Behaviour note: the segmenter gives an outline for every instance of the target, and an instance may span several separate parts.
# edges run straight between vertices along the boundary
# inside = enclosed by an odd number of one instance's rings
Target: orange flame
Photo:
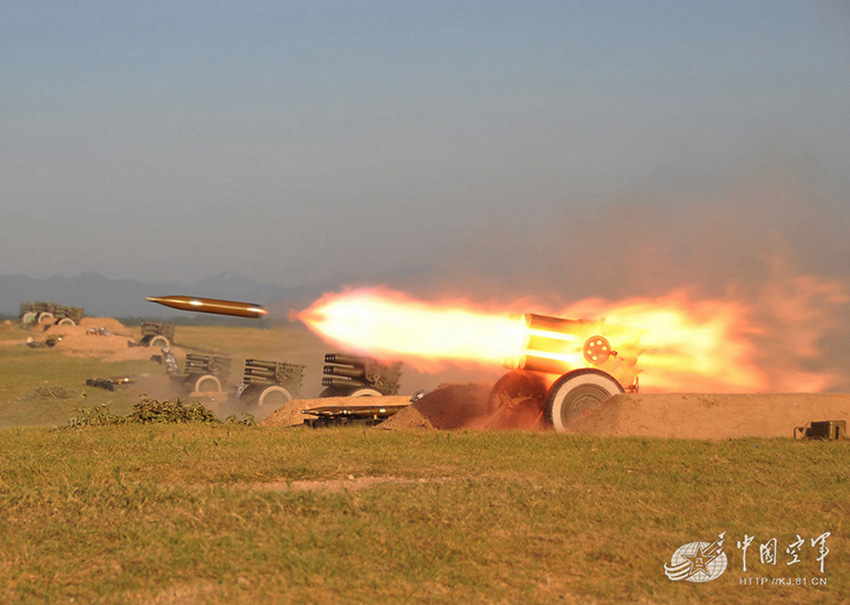
[[[789,318],[789,309],[811,321],[815,316],[812,292],[821,292],[824,304],[845,304],[848,298],[842,289],[801,277],[799,297],[786,290],[784,307],[771,297],[772,310],[759,314],[742,302],[712,300],[694,301],[686,291],[677,291],[663,297],[612,302],[600,299],[587,299],[556,311],[534,310],[563,318],[599,320],[642,330],[637,368],[642,390],[694,392],[819,391],[829,387],[835,376],[804,369],[795,343],[787,343],[788,336],[802,332]],[[447,363],[494,365],[521,358],[531,334],[522,314],[513,309],[496,312],[465,302],[452,301],[435,303],[415,300],[402,293],[374,287],[326,295],[296,317],[329,342],[344,349],[381,358],[399,360],[423,372],[444,369]],[[799,345],[810,358],[818,351],[812,335]],[[779,355],[772,357],[764,355],[766,345]]]
[[[489,364],[501,364],[504,359],[516,356],[521,349],[526,327],[522,316],[490,314],[461,303],[433,305],[413,300],[401,293],[380,289],[359,289],[336,294],[326,294],[308,309],[298,314],[298,318],[334,345],[380,358],[403,360],[414,367],[426,371],[440,369],[447,361]]]
[[[641,341],[644,350],[640,360],[642,386],[653,390],[676,391],[753,392],[767,387],[763,373],[754,363],[755,343],[747,336],[753,336],[753,329],[746,324],[747,309],[739,303],[720,301],[691,302],[683,290],[658,299],[633,299],[616,303],[595,299],[581,301],[560,312],[569,314],[598,313],[617,323],[640,326],[646,331]]]

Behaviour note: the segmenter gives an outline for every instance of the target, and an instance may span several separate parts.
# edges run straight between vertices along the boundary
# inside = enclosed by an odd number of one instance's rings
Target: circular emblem
[[[683,580],[691,582],[702,583],[714,580],[724,573],[728,563],[727,558],[721,547],[722,543],[692,542],[679,547],[674,553],[669,563],[665,563],[665,573],[670,580],[677,581]]]

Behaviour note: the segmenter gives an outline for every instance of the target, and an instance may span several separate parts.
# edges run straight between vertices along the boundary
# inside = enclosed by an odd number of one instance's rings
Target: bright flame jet
[[[454,304],[435,305],[410,299],[401,293],[380,289],[360,289],[334,294],[326,294],[309,308],[296,316],[305,324],[328,341],[347,350],[353,350],[380,358],[402,359],[413,366],[426,371],[445,361],[502,364],[505,359],[514,358],[521,352],[526,334],[524,319],[521,315],[503,315],[486,313],[469,306]]]
[[[616,373],[614,363],[625,362],[616,367],[640,375],[640,391],[739,393],[763,391],[784,392],[824,391],[835,379],[834,375],[806,370],[802,363],[818,354],[816,340],[829,326],[830,309],[849,300],[842,289],[808,280],[800,296],[773,297],[750,305],[738,301],[694,300],[684,289],[662,297],[615,302],[589,298],[562,309],[543,311],[546,315],[516,313],[510,309],[498,313],[464,302],[423,302],[396,291],[379,288],[362,288],[327,294],[295,316],[331,344],[351,351],[404,362],[423,372],[445,369],[446,363],[496,365],[544,372],[551,376],[579,367],[598,367],[615,376],[627,388],[631,380],[628,373]],[[782,301],[795,302],[790,310],[777,306]],[[596,318],[588,321],[562,318]]]
[[[638,372],[635,368],[640,332],[603,322],[584,320],[570,320],[536,314],[497,314],[485,312],[465,303],[432,304],[410,299],[401,293],[377,289],[361,290],[326,295],[298,317],[316,332],[335,345],[381,358],[402,360],[418,369],[429,371],[446,362],[498,365],[557,375],[582,367],[596,367],[611,374],[625,386],[633,385]]]

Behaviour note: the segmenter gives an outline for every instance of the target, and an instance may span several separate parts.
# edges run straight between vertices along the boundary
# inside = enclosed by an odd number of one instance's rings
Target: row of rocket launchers
[[[325,354],[322,381],[323,386],[336,389],[348,389],[366,387],[371,387],[386,395],[397,394],[401,363],[386,364],[367,357],[337,353]],[[297,392],[300,388],[303,377],[304,365],[283,362],[252,359],[246,359],[243,375],[243,384],[249,386],[261,386],[278,385],[287,387]],[[221,380],[226,380],[230,370],[231,358],[209,355],[186,354],[185,375],[192,379],[208,374],[215,376]]]

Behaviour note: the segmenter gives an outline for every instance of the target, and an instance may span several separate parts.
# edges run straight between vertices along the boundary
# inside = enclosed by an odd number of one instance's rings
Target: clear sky
[[[642,265],[647,278],[665,267],[671,283],[695,278],[674,261],[682,257],[697,268],[729,262],[723,272],[705,271],[707,280],[738,271],[740,252],[758,254],[764,241],[774,242],[805,270],[841,277],[850,274],[847,228],[850,211],[850,10],[845,2],[732,1],[512,2],[491,1],[353,2],[50,2],[1,0],[0,13],[0,274],[55,275],[96,271],[113,278],[192,281],[230,270],[294,288],[313,283],[380,283],[420,276],[447,283],[462,274],[521,281],[532,265],[544,275],[572,275],[589,295],[593,283],[577,268],[624,262],[631,276]],[[612,270],[624,291],[629,282]],[[726,238],[739,250],[729,256]]]

